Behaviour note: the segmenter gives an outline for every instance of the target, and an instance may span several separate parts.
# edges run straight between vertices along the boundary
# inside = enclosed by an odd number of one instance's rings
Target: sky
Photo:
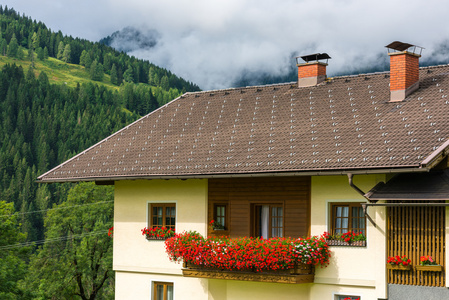
[[[332,57],[327,68],[328,76],[344,74],[365,66],[373,65],[381,59],[388,59],[386,45],[394,41],[400,41],[424,47],[422,61],[434,57],[449,63],[449,51],[442,53],[441,44],[449,45],[449,27],[445,23],[449,15],[449,3],[444,0],[333,0],[188,0],[76,0],[3,0],[1,4],[42,22],[54,31],[61,30],[63,34],[96,41],[128,26],[138,28],[143,31],[157,32],[158,39],[155,48],[134,51],[129,54],[149,61],[199,85],[204,90],[227,88],[243,73],[282,75],[287,73],[290,67],[296,64],[294,56],[326,52]]]

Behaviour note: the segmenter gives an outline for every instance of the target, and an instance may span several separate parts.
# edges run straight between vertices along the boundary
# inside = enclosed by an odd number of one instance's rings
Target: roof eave
[[[179,174],[171,174],[167,175],[163,174],[143,175],[125,175],[119,176],[77,177],[46,179],[42,180],[40,176],[36,182],[41,183],[52,183],[73,182],[96,181],[96,182],[105,181],[136,180],[147,179],[196,179],[219,178],[257,177],[263,177],[306,176],[321,176],[344,175],[350,174],[357,175],[380,174],[402,173],[419,172],[428,172],[430,168],[423,167],[416,165],[407,165],[387,168],[383,167],[378,168],[374,167],[366,168],[338,169],[327,169],[307,171],[279,171],[265,172],[243,173],[221,173],[203,174],[199,173],[195,174],[187,174],[183,175]]]

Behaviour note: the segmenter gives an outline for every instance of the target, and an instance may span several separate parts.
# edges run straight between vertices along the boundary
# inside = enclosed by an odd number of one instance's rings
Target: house
[[[298,82],[191,93],[187,93],[124,128],[39,177],[41,183],[89,181],[115,186],[114,252],[113,267],[116,273],[116,299],[302,299],[321,300],[362,299],[448,299],[447,241],[449,232],[448,206],[449,97],[449,65],[419,68],[420,47],[400,42],[387,45],[391,71],[385,72],[328,78],[326,72],[329,55],[322,53],[297,57]],[[205,236],[224,235],[232,239],[251,236],[296,238],[325,233],[340,234],[350,231],[361,233],[367,238],[363,243],[329,242],[331,255],[328,267],[317,266],[305,275],[260,274],[191,268],[169,261],[163,240],[146,240],[140,230],[160,226],[174,228],[177,232],[196,231]],[[396,255],[409,257],[412,264],[401,269],[386,262],[388,258]],[[420,267],[420,256],[431,256],[440,266]],[[217,231],[209,225],[212,219],[223,226]]]

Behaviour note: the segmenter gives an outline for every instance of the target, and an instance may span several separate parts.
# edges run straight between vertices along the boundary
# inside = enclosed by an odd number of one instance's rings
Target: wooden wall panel
[[[251,236],[251,206],[255,204],[262,204],[267,203],[278,204],[282,204],[284,208],[284,222],[285,236],[298,237],[303,237],[310,234],[310,191],[311,181],[310,177],[257,177],[253,178],[235,178],[209,179],[208,191],[209,207],[209,220],[213,219],[213,206],[217,203],[225,203],[228,205],[229,223],[228,234],[233,237]]]
[[[445,271],[446,267],[445,256],[445,207],[430,207],[432,206],[418,207],[413,206],[409,207],[390,207],[388,217],[388,256],[405,255],[410,258],[414,267],[411,271],[388,270],[388,283],[397,284],[426,286],[441,287],[445,287]],[[443,272],[418,271],[415,267],[420,264],[420,256],[428,255],[432,256],[437,263],[443,266]]]

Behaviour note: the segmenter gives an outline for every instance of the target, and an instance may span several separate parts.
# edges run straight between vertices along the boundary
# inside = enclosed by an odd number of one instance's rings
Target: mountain
[[[143,32],[133,27],[129,26],[115,32],[109,36],[104,38],[99,41],[100,43],[114,48],[114,49],[128,53],[135,50],[148,50],[156,46],[161,35],[155,30],[151,30]]]
[[[47,285],[41,283],[43,266],[47,264],[48,255],[42,254],[46,247],[57,246],[61,253],[68,247],[55,243],[65,241],[69,248],[74,250],[73,243],[89,244],[84,236],[75,239],[72,232],[63,230],[53,240],[48,241],[50,231],[54,229],[46,221],[48,217],[64,218],[53,211],[56,207],[66,205],[72,184],[39,185],[34,181],[38,176],[101,140],[187,91],[199,91],[197,85],[145,60],[137,59],[103,44],[65,35],[61,32],[53,32],[42,23],[18,13],[14,9],[0,6],[0,236],[0,299],[48,299],[61,296],[50,295],[49,291],[59,292],[65,287],[64,298],[74,298],[79,291],[72,281],[47,280]],[[107,231],[106,225],[113,221],[109,219],[101,223],[89,225],[91,229],[79,227],[83,234],[94,228]],[[112,290],[107,299],[113,299],[113,286],[108,283],[107,290]],[[96,196],[92,201],[98,202],[105,201],[101,196]],[[24,284],[20,287],[19,282],[25,280],[36,285]],[[28,274],[35,274],[36,280],[26,278]],[[64,219],[56,222],[61,230],[62,221],[71,222]],[[85,211],[91,208],[80,204]],[[112,261],[112,254],[108,254],[108,260]],[[111,263],[108,272],[113,273]]]

